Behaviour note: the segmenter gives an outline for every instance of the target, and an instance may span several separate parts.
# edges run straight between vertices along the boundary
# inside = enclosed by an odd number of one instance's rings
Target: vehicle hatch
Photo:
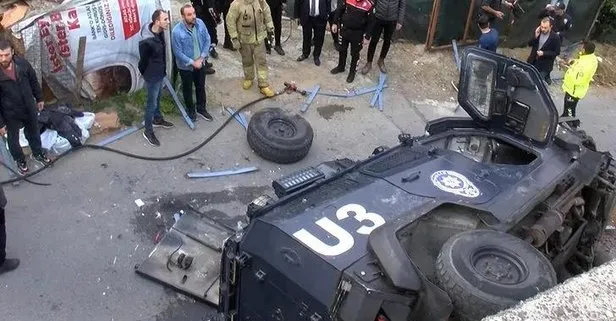
[[[508,132],[530,141],[535,145],[543,146],[549,144],[555,134],[558,121],[557,109],[537,69],[527,63],[489,51],[474,47],[469,47],[464,50],[461,68],[458,98],[459,103],[478,124],[491,130]]]

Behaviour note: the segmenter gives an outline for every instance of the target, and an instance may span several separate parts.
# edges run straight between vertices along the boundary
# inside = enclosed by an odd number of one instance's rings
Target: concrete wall
[[[559,285],[534,297],[522,302],[516,306],[492,316],[483,319],[483,321],[545,321],[549,320],[570,321],[576,320],[611,321],[616,320],[616,259],[609,262],[586,273],[570,279]]]

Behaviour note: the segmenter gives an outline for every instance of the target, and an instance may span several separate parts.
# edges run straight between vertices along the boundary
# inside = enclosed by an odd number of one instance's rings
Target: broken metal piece
[[[455,39],[453,41],[452,39],[453,52],[454,56],[454,60],[456,64],[457,70],[460,71],[461,67],[461,60],[459,56],[457,43]]]
[[[308,97],[306,101],[303,105],[301,109],[302,114],[303,113],[307,111],[310,105],[313,101],[320,89],[320,85],[315,85],[315,87],[310,91],[310,95]]]
[[[231,107],[224,107],[225,111],[231,116],[233,116],[236,121],[242,126],[246,129],[247,129],[248,125],[248,123],[245,117],[242,113],[237,113],[236,115],[236,111]]]
[[[168,89],[171,94],[176,106],[180,111],[185,121],[192,130],[196,129],[194,124],[186,112],[175,91],[168,78],[169,77],[165,77],[164,76],[163,81],[164,86]]]
[[[382,93],[387,76],[383,73],[380,73],[379,80],[379,84],[371,100],[370,107],[374,107],[377,103],[378,100],[379,104],[379,110],[382,111],[382,98],[379,97],[382,96]]]
[[[259,169],[256,167],[244,167],[246,168],[241,168],[218,171],[213,172],[211,171],[195,171],[187,173],[186,176],[189,178],[205,178],[223,176],[234,175],[256,171]]]
[[[101,141],[96,144],[98,146],[104,146],[111,143],[116,141],[137,131],[143,128],[145,126],[141,125],[143,126],[135,127],[131,127],[119,132],[118,133],[107,138]]]
[[[214,305],[219,304],[218,287],[218,277],[220,273],[220,259],[222,246],[225,240],[234,233],[220,227],[218,222],[210,223],[202,219],[198,215],[184,214],[168,231],[143,263],[135,267],[135,272],[142,276],[159,282],[180,292]]]

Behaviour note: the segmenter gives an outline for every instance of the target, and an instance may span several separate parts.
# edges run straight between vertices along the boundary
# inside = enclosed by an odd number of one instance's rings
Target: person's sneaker
[[[144,131],[143,134],[143,136],[151,145],[156,146],[160,146],[160,143],[154,133],[148,133]]]
[[[387,73],[387,69],[384,64],[384,60],[383,59],[379,59],[377,62],[377,64],[379,68],[382,73]]]
[[[27,173],[29,169],[28,168],[26,160],[19,160],[21,161],[16,161],[16,165],[17,165],[19,171],[23,174]]]
[[[210,51],[210,56],[215,59],[217,59],[219,56],[215,48],[213,46]]]
[[[365,74],[369,73],[372,67],[372,63],[370,62],[366,62],[366,63],[362,69],[361,68],[361,73],[365,75]]]
[[[209,68],[213,68],[213,64],[206,60],[205,63],[205,67]]]
[[[330,71],[331,73],[332,74],[336,74],[344,72],[344,68],[342,68],[338,66],[334,68]]]
[[[153,122],[153,127],[157,127],[170,128],[174,127],[174,124],[163,119],[154,119]]]
[[[14,270],[18,267],[20,263],[19,259],[5,259],[3,263],[1,264],[0,265],[0,274],[1,274]]]
[[[208,121],[213,121],[213,117],[205,110],[201,110],[203,111],[197,111],[197,115],[201,116],[203,118]]]
[[[251,80],[245,79],[247,80],[243,80],[242,84],[242,88],[245,90],[247,90],[251,88],[253,84],[253,81]]]
[[[285,51],[283,49],[280,45],[278,45],[274,47],[274,49],[279,55],[283,56],[285,55]]]
[[[205,69],[205,73],[208,75],[214,74],[215,72],[215,71],[212,67],[208,67]]]
[[[34,160],[40,163],[40,164],[45,166],[50,164],[51,162],[52,161],[43,154],[33,155]]]

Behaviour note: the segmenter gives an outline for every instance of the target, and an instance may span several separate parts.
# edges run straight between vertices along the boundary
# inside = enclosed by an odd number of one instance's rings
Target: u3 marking
[[[354,244],[354,238],[352,234],[327,217],[323,217],[314,223],[338,241],[335,245],[331,245],[327,244],[303,228],[293,234],[294,237],[312,250],[324,256],[335,256],[343,254],[353,248]],[[356,204],[348,204],[336,210],[336,217],[338,221],[346,220],[352,215],[354,219],[363,224],[355,232],[362,235],[369,235],[372,231],[385,223],[384,218],[379,214],[368,212],[362,205]],[[366,222],[370,222],[367,226]]]

